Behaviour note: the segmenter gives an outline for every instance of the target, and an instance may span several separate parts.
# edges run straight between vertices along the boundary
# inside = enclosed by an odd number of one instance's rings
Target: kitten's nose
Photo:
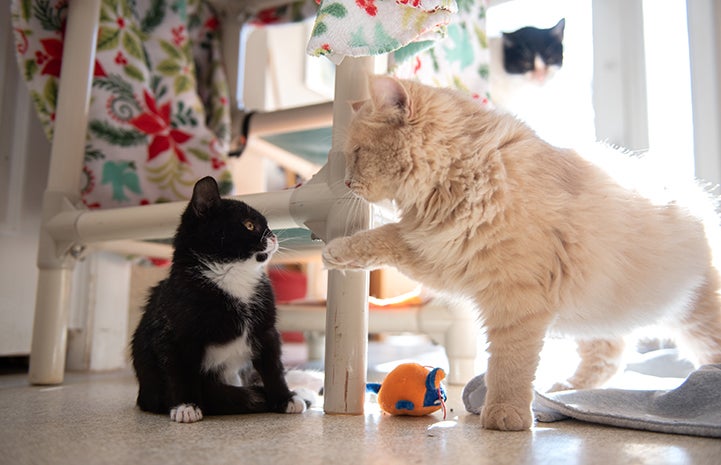
[[[345,183],[346,187],[350,188],[351,186],[351,181],[349,180],[345,180]]]

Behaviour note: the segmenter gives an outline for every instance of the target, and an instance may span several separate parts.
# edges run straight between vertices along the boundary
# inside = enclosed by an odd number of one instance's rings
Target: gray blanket
[[[595,423],[642,430],[710,437],[721,437],[721,364],[705,365],[690,373],[676,389],[664,390],[596,389],[564,391],[544,394],[537,392],[532,406],[537,420],[541,422],[551,422],[569,418]],[[466,409],[472,413],[480,413],[485,396],[485,386],[482,375],[478,375],[466,385],[463,392],[463,399]]]

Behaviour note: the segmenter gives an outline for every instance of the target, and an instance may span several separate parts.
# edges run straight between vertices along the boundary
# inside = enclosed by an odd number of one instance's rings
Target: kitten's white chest
[[[248,260],[246,261],[220,264],[216,263],[206,263],[207,268],[203,273],[206,277],[227,293],[245,303],[249,302],[256,293],[256,288],[263,274],[261,265],[254,260]]]
[[[247,337],[247,333],[244,332],[241,336],[228,343],[220,345],[213,345],[206,348],[202,369],[207,372],[215,371],[221,373],[221,378],[226,384],[240,386],[239,370],[251,361],[252,351],[250,344]]]

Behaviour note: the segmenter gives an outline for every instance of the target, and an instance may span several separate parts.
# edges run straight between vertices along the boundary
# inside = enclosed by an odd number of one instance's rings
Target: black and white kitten
[[[573,87],[576,83],[568,83],[569,75],[562,72],[564,64],[564,38],[566,23],[565,19],[561,19],[552,27],[546,29],[528,26],[509,32],[504,32],[499,36],[489,37],[490,59],[489,93],[491,101],[496,108],[512,114],[521,119],[534,129],[544,139],[557,145],[566,146],[576,139],[590,135],[582,131],[569,131],[565,128],[578,126],[578,102],[568,100],[568,86]]]
[[[221,198],[216,181],[211,177],[205,177],[196,183],[190,203],[184,212],[173,240],[174,254],[169,276],[151,290],[144,313],[132,339],[133,364],[139,384],[137,404],[143,411],[170,414],[171,420],[182,423],[199,421],[206,415],[270,412],[301,413],[307,408],[304,400],[288,389],[281,360],[281,342],[276,326],[276,311],[273,292],[264,267],[278,247],[277,239],[261,214],[243,202]],[[239,371],[250,366],[258,372],[263,385],[241,386]]]
[[[565,25],[565,19],[561,19],[554,27],[544,29],[528,26],[515,31],[502,33],[503,55],[503,66],[506,73],[514,75],[524,75],[527,79],[542,84],[554,74],[563,65],[563,41]]]
[[[492,102],[496,107],[516,113],[522,112],[528,101],[534,101],[530,106],[539,106],[538,98],[552,79],[563,66],[564,50],[563,42],[566,19],[562,19],[554,26],[545,30],[529,26],[510,32],[504,32],[499,36],[489,37],[489,44],[491,60],[489,65],[490,73],[489,88]]]

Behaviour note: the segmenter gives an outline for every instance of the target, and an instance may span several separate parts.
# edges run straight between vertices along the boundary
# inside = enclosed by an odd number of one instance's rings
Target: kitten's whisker
[[[288,247],[282,247],[280,245],[276,253],[277,254],[289,253],[293,252],[293,249]]]

